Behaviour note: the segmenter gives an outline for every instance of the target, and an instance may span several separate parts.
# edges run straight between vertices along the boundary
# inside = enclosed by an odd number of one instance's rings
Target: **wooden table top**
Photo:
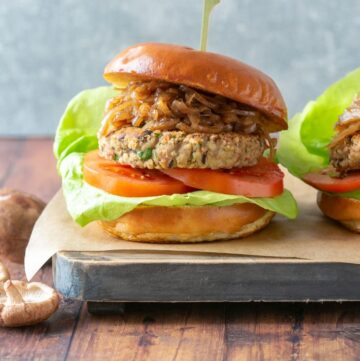
[[[267,303],[239,304],[128,304],[123,315],[95,316],[88,314],[85,305],[77,301],[63,300],[60,309],[47,321],[36,326],[17,329],[0,329],[0,360],[86,360],[161,361],[270,360],[360,360],[360,303],[336,304],[271,304]],[[14,188],[32,193],[47,201],[52,197],[60,185],[51,149],[52,141],[48,139],[1,139],[0,144],[0,186]],[[13,279],[24,279],[23,266],[4,261],[10,268]],[[48,284],[52,284],[51,267],[46,265],[35,278]]]

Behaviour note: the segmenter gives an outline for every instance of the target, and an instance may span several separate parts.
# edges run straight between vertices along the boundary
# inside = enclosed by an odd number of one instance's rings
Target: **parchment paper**
[[[151,244],[122,241],[105,234],[97,224],[93,223],[83,228],[79,226],[72,220],[67,212],[61,189],[47,206],[35,226],[25,254],[25,269],[27,278],[31,279],[46,261],[54,254],[59,251],[95,251],[126,250],[192,252],[275,257],[298,258],[318,261],[360,263],[360,236],[345,229],[336,223],[324,217],[318,209],[316,203],[316,191],[290,175],[286,175],[286,187],[292,191],[299,203],[300,213],[298,219],[292,221],[277,215],[267,228],[249,237],[237,240],[192,244]]]

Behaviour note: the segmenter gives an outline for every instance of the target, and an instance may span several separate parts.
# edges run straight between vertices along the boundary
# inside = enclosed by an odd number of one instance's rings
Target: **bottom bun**
[[[322,212],[327,216],[339,222],[347,228],[354,232],[360,233],[360,201],[356,199],[339,197],[335,195],[330,194],[319,191],[318,193],[317,200],[318,205]]]
[[[104,230],[113,236],[130,241],[160,243],[186,243],[203,242],[232,239],[247,236],[265,227],[271,220],[275,214],[256,205],[247,203],[221,207],[215,206],[189,207],[139,207],[117,219],[113,221],[99,221]]]

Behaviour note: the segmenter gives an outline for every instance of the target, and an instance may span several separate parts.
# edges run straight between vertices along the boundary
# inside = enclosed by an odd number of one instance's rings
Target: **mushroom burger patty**
[[[331,162],[334,167],[339,170],[346,173],[346,172],[354,170],[360,170],[360,133],[357,133],[352,136],[346,137],[343,142],[340,143],[332,149],[331,154]]]
[[[187,133],[180,131],[154,131],[133,127],[124,127],[106,136],[99,136],[99,150],[102,157],[138,168],[158,169],[175,168],[196,168],[227,169],[251,166],[257,164],[266,147],[264,139],[260,135],[250,134],[244,134],[231,132],[215,134],[197,133]]]

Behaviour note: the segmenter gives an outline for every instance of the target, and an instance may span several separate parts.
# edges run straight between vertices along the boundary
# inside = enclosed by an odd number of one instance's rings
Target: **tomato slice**
[[[241,195],[249,197],[272,197],[282,194],[284,189],[283,184],[284,174],[275,163],[270,162],[266,158],[262,158],[256,166],[230,170],[190,169],[182,169],[178,168],[161,170],[166,174],[180,181],[189,186],[196,188],[220,193],[236,195]]]
[[[305,175],[302,179],[308,184],[322,191],[338,193],[341,192],[348,192],[360,189],[360,172],[353,173],[341,178],[332,177],[327,174],[320,172],[313,172]]]
[[[193,190],[190,187],[177,180],[170,177],[157,170],[137,169],[125,165],[121,165],[115,162],[101,158],[97,150],[89,152],[85,156],[83,169],[84,179],[88,184],[101,189],[111,194],[129,197],[139,197],[163,195],[168,195],[178,193],[186,193]]]

